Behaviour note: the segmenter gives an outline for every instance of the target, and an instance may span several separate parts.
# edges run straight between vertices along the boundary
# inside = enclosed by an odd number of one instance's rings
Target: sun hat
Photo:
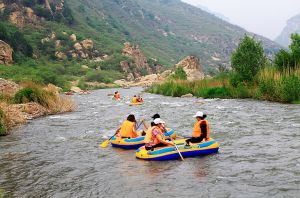
[[[203,117],[204,116],[203,112],[199,111],[192,117]]]
[[[165,124],[165,123],[162,119],[158,118],[154,119],[153,123],[154,121],[154,124]]]

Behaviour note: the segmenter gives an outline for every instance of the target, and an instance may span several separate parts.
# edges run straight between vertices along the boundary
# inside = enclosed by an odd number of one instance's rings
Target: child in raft
[[[114,94],[114,99],[116,100],[120,100],[121,99],[120,94],[117,90]]]
[[[196,123],[194,125],[194,130],[192,136],[192,138],[186,140],[186,146],[190,146],[190,143],[200,143],[204,138],[207,142],[210,138],[210,130],[208,121],[204,119],[208,116],[199,110],[193,117],[197,118],[196,119]]]
[[[141,102],[143,102],[143,98],[139,95],[137,98],[137,102],[143,103]]]
[[[173,146],[175,145],[171,142],[167,140],[165,140],[163,134],[164,130],[164,126],[165,122],[159,118],[157,118],[153,120],[154,126],[149,127],[146,133],[145,142],[145,149],[148,150],[153,150],[154,148],[166,146],[171,145],[169,146]]]
[[[116,133],[120,136],[118,137],[125,138],[134,138],[138,137],[138,135],[136,131],[136,123],[137,123],[134,115],[132,114],[130,114],[127,118],[117,130]]]

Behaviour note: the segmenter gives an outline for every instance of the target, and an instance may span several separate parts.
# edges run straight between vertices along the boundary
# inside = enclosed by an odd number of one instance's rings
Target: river
[[[148,197],[180,197],[185,196],[206,197],[299,197],[300,191],[300,105],[291,105],[251,100],[224,100],[216,99],[202,100],[204,104],[195,98],[175,98],[143,93],[145,104],[140,106],[130,106],[124,102],[113,101],[107,94],[116,91],[111,89],[93,91],[90,95],[72,95],[78,106],[75,112],[59,115],[54,115],[34,120],[14,131],[10,136],[0,137],[0,192],[6,197],[129,197],[133,198]],[[193,114],[199,110],[206,112],[211,125],[212,137],[220,142],[220,148],[217,154],[202,157],[188,158],[184,161],[150,162],[136,159],[133,150],[122,150],[109,147],[104,149],[99,147],[99,143],[111,136],[122,121],[130,113],[134,113],[139,121],[143,116],[149,123],[154,113],[160,113],[162,118],[167,122],[167,126],[173,128],[181,135],[190,135],[194,122]],[[118,89],[122,95],[128,97],[141,92],[141,88]]]

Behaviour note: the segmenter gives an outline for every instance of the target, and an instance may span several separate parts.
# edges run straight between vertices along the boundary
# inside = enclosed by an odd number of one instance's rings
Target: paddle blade
[[[100,147],[105,148],[109,145],[109,140],[105,140],[102,144],[99,145]]]

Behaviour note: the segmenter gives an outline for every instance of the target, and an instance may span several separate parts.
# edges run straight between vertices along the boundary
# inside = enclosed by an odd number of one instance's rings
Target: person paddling
[[[165,140],[163,135],[164,127],[165,122],[159,118],[157,118],[153,120],[154,126],[149,127],[146,133],[146,136],[144,141],[145,143],[145,149],[148,150],[152,150],[157,147],[161,147],[171,145],[169,146],[173,146],[175,145],[171,142],[167,140]]]
[[[136,120],[134,115],[132,114],[130,114],[127,118],[117,130],[116,133],[120,133],[121,138],[134,138],[138,137],[138,135],[136,131]]]
[[[198,143],[202,141],[204,138],[207,142],[210,138],[210,130],[208,121],[204,119],[208,116],[199,110],[193,117],[197,118],[196,119],[196,123],[194,124],[194,128],[192,136],[192,138],[186,140],[186,146],[189,146],[191,142],[192,143]]]

